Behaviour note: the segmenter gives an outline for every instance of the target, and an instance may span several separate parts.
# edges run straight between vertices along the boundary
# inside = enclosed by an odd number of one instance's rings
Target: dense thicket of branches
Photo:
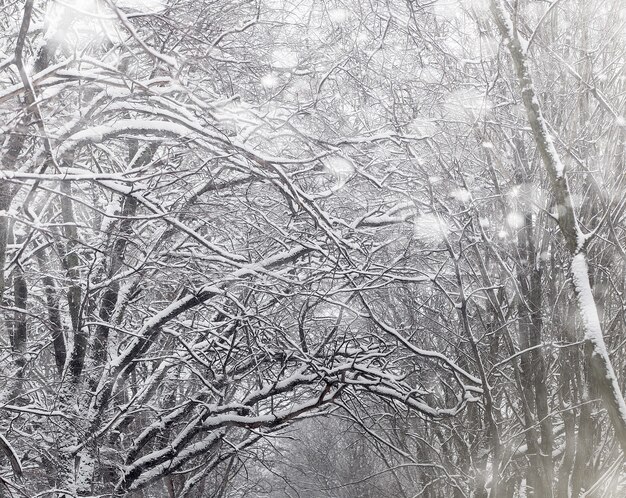
[[[0,377],[0,496],[268,496],[389,497],[624,496],[623,451],[626,446],[626,407],[620,390],[626,370],[624,358],[626,232],[624,182],[626,13],[621,2],[397,0],[332,2],[151,0],[28,1],[0,3]]]

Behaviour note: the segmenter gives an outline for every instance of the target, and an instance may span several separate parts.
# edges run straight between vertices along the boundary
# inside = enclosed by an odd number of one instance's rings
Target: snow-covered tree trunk
[[[583,324],[585,353],[589,359],[592,368],[593,380],[598,388],[621,447],[626,452],[626,405],[605,344],[595,301],[592,293],[587,262],[586,249],[593,234],[583,234],[575,213],[566,174],[543,115],[533,83],[528,60],[528,43],[518,32],[502,0],[491,0],[491,9],[500,32],[506,41],[521,88],[522,98],[534,139],[549,177],[554,198],[556,202],[555,216],[571,257],[570,271],[578,310]]]

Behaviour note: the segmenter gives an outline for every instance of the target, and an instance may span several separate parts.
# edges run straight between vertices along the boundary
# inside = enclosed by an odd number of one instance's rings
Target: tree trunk
[[[571,272],[574,292],[585,335],[584,336],[585,353],[591,364],[593,381],[597,386],[622,449],[626,452],[626,405],[606,348],[595,303],[591,289],[585,249],[591,239],[581,231],[573,208],[572,199],[564,169],[543,116],[532,80],[526,52],[507,10],[501,0],[491,0],[491,8],[501,34],[506,39],[521,88],[522,98],[532,132],[550,181],[557,208],[557,222],[571,256]]]

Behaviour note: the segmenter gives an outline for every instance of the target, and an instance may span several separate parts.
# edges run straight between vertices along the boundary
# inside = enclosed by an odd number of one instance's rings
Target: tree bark
[[[552,193],[556,202],[556,214],[557,222],[571,256],[570,265],[574,292],[584,331],[584,351],[591,365],[593,381],[597,386],[621,447],[626,452],[626,405],[606,348],[590,283],[586,255],[586,248],[591,238],[581,231],[572,203],[572,198],[564,168],[545,122],[533,83],[526,50],[505,6],[501,0],[491,0],[491,9],[501,35],[506,39],[509,52],[512,58],[521,89],[522,99],[535,142],[550,180]]]

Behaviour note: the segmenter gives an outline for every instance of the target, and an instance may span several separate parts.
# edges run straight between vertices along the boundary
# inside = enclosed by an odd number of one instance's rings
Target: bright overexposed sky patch
[[[471,11],[475,14],[481,16],[490,16],[490,0],[458,0],[458,4],[463,8],[469,11]]]
[[[117,6],[121,8],[127,8],[136,10],[142,12],[152,12],[160,10],[165,6],[165,0],[118,0],[116,3]]]
[[[454,19],[464,16],[466,12],[469,12],[480,17],[485,17],[489,16],[489,0],[436,0],[433,4],[434,13],[438,16],[450,19]]]
[[[123,29],[111,7],[101,0],[67,0],[63,2],[52,2],[46,14],[46,23],[48,27],[47,36],[56,39],[73,50],[82,50],[90,45],[104,42],[108,40],[119,41]],[[117,0],[116,5],[122,9],[144,13],[153,13],[162,10],[165,5],[165,0]]]
[[[117,20],[114,18],[114,13],[101,2],[97,0],[69,0],[61,4],[56,2],[52,3],[46,15],[47,17],[48,31],[47,35],[74,49],[82,50],[90,44],[103,42],[107,37],[115,38]],[[75,15],[76,17],[72,22],[68,21]]]

